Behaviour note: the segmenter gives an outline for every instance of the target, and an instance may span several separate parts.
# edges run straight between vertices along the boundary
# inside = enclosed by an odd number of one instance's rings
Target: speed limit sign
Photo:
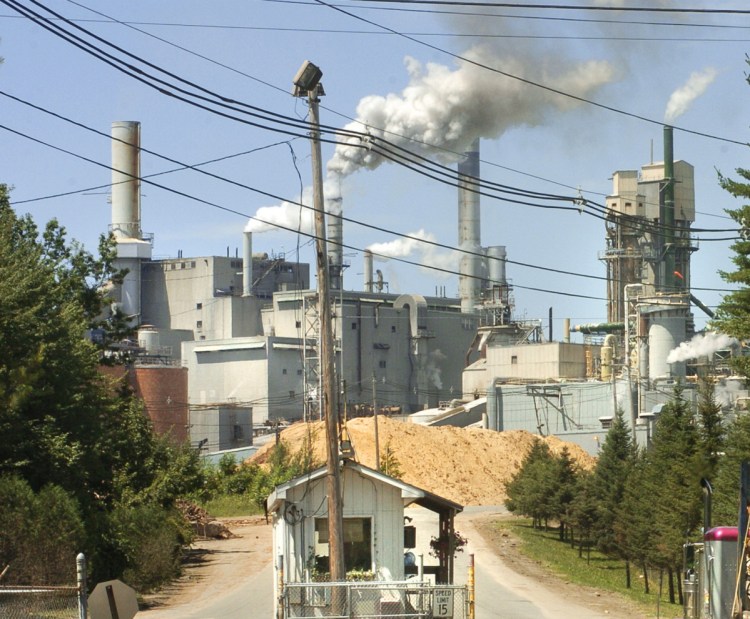
[[[433,603],[432,607],[433,611],[432,617],[453,618],[453,589],[435,589],[433,593]]]

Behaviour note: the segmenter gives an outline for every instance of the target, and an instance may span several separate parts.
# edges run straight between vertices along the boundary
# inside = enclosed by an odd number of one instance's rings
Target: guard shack
[[[273,544],[275,559],[275,589],[278,617],[315,616],[366,616],[387,617],[415,609],[414,602],[429,606],[433,598],[431,589],[453,590],[454,516],[464,508],[460,505],[350,460],[342,460],[340,465],[343,506],[343,525],[344,557],[348,578],[346,585],[329,583],[326,468],[321,468],[276,487],[267,500],[268,510],[273,519]],[[437,565],[419,567],[405,559],[405,550],[413,546],[414,527],[405,526],[404,508],[414,503],[436,513],[438,522],[432,535],[436,540]],[[464,588],[460,588],[455,604],[460,608],[466,605],[467,597]],[[419,594],[415,602],[409,599],[416,590]],[[426,578],[428,574],[434,574],[434,583]],[[342,596],[337,605],[331,597]],[[464,616],[460,610],[455,617]]]

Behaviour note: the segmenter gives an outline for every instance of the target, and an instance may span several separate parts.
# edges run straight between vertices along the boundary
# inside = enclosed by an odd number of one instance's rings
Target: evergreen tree
[[[566,523],[568,519],[568,515],[571,505],[576,497],[578,472],[575,464],[570,455],[569,449],[565,445],[561,451],[560,455],[555,458],[555,465],[554,469],[555,477],[554,482],[555,488],[553,498],[553,517],[559,522],[559,536],[561,541],[565,539],[566,529]]]
[[[556,461],[547,444],[539,438],[535,438],[534,443],[522,462],[520,469],[515,473],[506,485],[506,507],[510,512],[520,514],[532,518],[533,526],[537,527],[547,523],[548,519],[555,516],[554,501],[556,489]]]
[[[626,586],[630,586],[631,575],[630,571],[631,557],[628,551],[629,547],[622,538],[623,527],[615,527],[625,494],[625,488],[633,467],[636,454],[630,427],[625,423],[623,410],[618,408],[612,424],[601,447],[597,463],[592,475],[590,491],[596,508],[596,517],[592,524],[592,536],[596,541],[598,549],[608,557],[625,561],[626,571]]]
[[[707,378],[702,378],[698,384],[698,424],[701,464],[701,475],[711,481],[714,477],[719,462],[720,454],[724,452],[725,431],[721,415],[721,407],[715,399],[715,384]]]
[[[702,521],[701,463],[697,430],[689,403],[682,398],[682,389],[678,385],[675,389],[673,399],[664,406],[656,425],[653,441],[645,459],[644,492],[650,497],[652,520],[652,543],[649,547],[650,563],[670,574],[678,573],[682,562],[682,547],[686,540],[698,530]],[[672,578],[668,582],[670,603],[675,603],[675,595]]]
[[[713,489],[713,498],[712,519],[714,523],[730,526],[738,525],[741,462],[750,460],[750,415],[742,414],[728,428],[725,444],[725,455],[720,459],[716,475],[712,483]]]
[[[735,209],[726,209],[726,213],[735,221],[740,232],[740,238],[730,246],[734,254],[732,259],[737,269],[731,272],[719,271],[720,276],[726,282],[740,287],[724,295],[711,322],[712,328],[741,340],[750,339],[750,203]],[[750,199],[750,170],[739,168],[735,171],[745,182],[735,180],[719,175],[720,186],[736,198]],[[736,371],[745,377],[750,379],[750,356],[734,357],[732,363]]]

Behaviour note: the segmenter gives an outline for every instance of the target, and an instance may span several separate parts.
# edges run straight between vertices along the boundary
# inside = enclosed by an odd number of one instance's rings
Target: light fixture
[[[302,65],[293,79],[294,88],[293,95],[299,97],[306,96],[318,87],[319,94],[324,94],[322,91],[322,85],[320,85],[320,80],[322,76],[322,70],[310,61],[306,60]]]

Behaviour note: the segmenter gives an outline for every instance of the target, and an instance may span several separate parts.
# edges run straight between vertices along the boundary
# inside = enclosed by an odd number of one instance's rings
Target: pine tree
[[[746,204],[736,209],[726,209],[726,213],[735,221],[740,232],[740,239],[730,246],[734,253],[733,260],[737,270],[731,272],[719,271],[720,276],[726,282],[740,287],[724,295],[711,322],[711,326],[721,332],[741,340],[750,339],[750,205]],[[723,189],[736,198],[750,199],[750,182],[735,181],[720,174],[719,182]],[[736,357],[731,360],[735,370],[746,378],[750,378],[750,357]],[[746,181],[750,181],[750,170],[739,168],[735,172]]]
[[[635,458],[635,450],[630,429],[624,419],[623,411],[618,409],[612,424],[602,445],[591,481],[591,493],[596,505],[596,517],[592,524],[592,534],[600,551],[611,558],[620,559],[626,561],[626,583],[630,587],[630,556],[627,550],[628,546],[622,540],[615,525],[625,492],[625,487],[632,470]]]

